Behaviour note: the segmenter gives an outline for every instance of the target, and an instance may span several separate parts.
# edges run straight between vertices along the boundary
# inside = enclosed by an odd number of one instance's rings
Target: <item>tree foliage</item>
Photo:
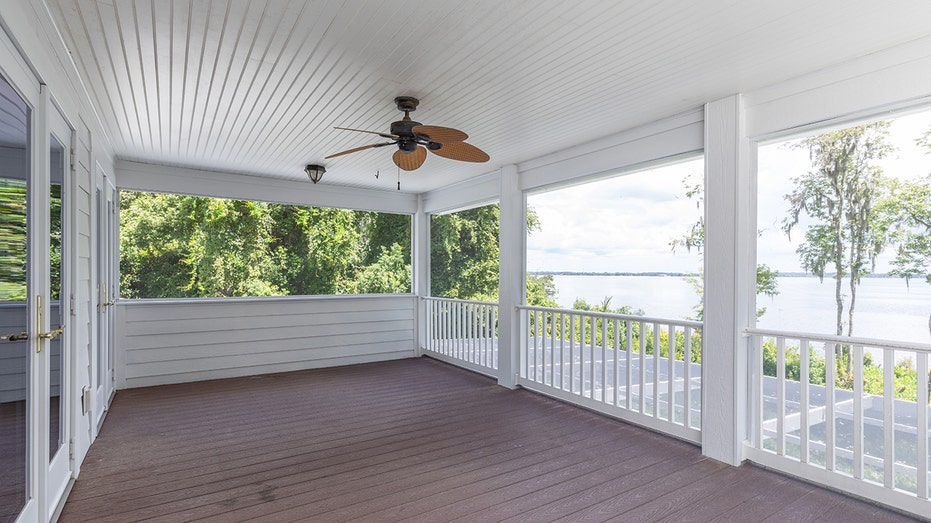
[[[7,178],[0,178],[0,300],[5,301],[26,301],[26,227],[27,191],[25,182]]]
[[[432,216],[431,225],[431,295],[439,297],[497,301],[499,261],[499,204],[493,204],[453,213]]]
[[[121,195],[121,295],[128,298],[300,295],[378,292],[410,292],[410,216],[188,196],[123,191]]]
[[[453,213],[431,216],[431,294],[438,297],[498,301],[499,271],[499,256],[500,208],[497,203]],[[552,276],[542,276],[526,275],[527,304],[556,307],[556,290]],[[527,229],[529,235],[540,228],[540,222],[532,208],[527,210]]]
[[[888,197],[882,201],[879,207],[887,222],[892,224],[893,230],[891,237],[896,249],[895,257],[891,263],[892,267],[889,273],[905,279],[907,286],[912,278],[922,278],[931,285],[931,172],[922,177],[911,181],[891,180]],[[917,144],[928,149],[927,153],[931,155],[931,128],[916,140]],[[928,327],[931,334],[931,315],[929,315]]]

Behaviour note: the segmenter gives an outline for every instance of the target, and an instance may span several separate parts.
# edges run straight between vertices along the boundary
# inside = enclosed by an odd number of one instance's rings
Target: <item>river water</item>
[[[642,309],[649,316],[680,319],[693,317],[698,298],[691,284],[683,278],[666,276],[632,276],[554,275],[554,282],[558,292],[557,301],[561,307],[571,307],[576,298],[581,298],[593,305],[599,305],[605,297],[611,296],[610,308],[626,305]],[[921,280],[913,280],[908,287],[901,278],[864,278],[858,289],[853,331],[854,336],[924,343],[931,343],[928,324],[931,311],[931,286]],[[758,307],[766,307],[766,312],[758,321],[757,327],[826,334],[834,334],[835,328],[834,282],[826,279],[822,284],[816,277],[778,277],[779,294],[772,298],[758,296]]]

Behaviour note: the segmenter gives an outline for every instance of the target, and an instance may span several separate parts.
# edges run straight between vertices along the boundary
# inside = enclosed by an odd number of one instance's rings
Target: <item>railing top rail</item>
[[[811,333],[775,330],[769,329],[747,328],[744,332],[749,335],[767,336],[780,337],[794,339],[805,339],[817,341],[836,343],[840,343],[848,345],[860,345],[875,348],[881,348],[931,353],[931,344],[926,344],[911,342],[877,339],[873,338],[851,337]]]
[[[610,319],[615,319],[637,321],[642,321],[648,323],[657,323],[702,329],[703,325],[702,322],[664,318],[660,318],[644,316],[619,314],[591,311],[533,306],[518,305],[517,309],[521,310],[551,312],[567,314],[582,315]]]
[[[451,298],[447,298],[427,296],[421,296],[420,299],[427,301],[450,302],[470,304],[483,305],[498,306],[498,302],[491,302],[474,300],[470,300]]]

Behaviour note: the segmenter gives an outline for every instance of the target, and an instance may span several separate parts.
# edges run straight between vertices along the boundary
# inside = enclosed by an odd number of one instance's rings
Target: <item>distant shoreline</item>
[[[547,275],[570,276],[627,276],[650,277],[694,277],[699,276],[699,273],[663,272],[591,272],[569,271],[528,271],[528,274],[535,276]],[[779,272],[776,277],[798,277],[817,278],[817,276],[808,273],[800,272]],[[864,278],[898,278],[900,277],[884,273],[880,274],[869,274],[862,277]],[[827,279],[833,278],[833,274],[825,274],[824,278]]]

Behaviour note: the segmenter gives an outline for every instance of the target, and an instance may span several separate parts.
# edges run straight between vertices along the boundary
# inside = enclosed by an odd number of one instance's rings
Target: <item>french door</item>
[[[50,101],[48,94],[43,88],[35,99],[27,99],[0,73],[0,523],[16,521],[47,521],[65,490],[73,469],[69,448],[72,426],[69,392],[72,365],[71,348],[62,334],[69,328],[69,262],[73,242],[69,238],[71,224],[69,219],[71,178],[70,159],[72,131]]]
[[[47,379],[48,411],[48,450],[47,507],[57,506],[72,476],[73,464],[69,446],[74,428],[72,417],[74,400],[71,396],[74,388],[71,384],[73,377],[73,348],[69,342],[71,330],[66,324],[71,316],[70,305],[70,265],[72,245],[71,195],[73,178],[71,174],[71,152],[73,132],[57,110],[49,108],[49,150],[48,209],[47,236],[42,237],[48,247],[48,304],[37,303],[37,307],[46,318],[39,327],[48,343],[44,375]]]
[[[100,406],[95,413],[94,423],[98,430],[113,390],[112,350],[110,341],[112,337],[113,325],[112,311],[117,291],[115,279],[114,254],[115,249],[113,225],[115,213],[116,191],[110,178],[98,167],[95,182],[94,216],[97,242],[96,260],[97,304],[96,330],[97,336],[96,343],[95,405]]]

